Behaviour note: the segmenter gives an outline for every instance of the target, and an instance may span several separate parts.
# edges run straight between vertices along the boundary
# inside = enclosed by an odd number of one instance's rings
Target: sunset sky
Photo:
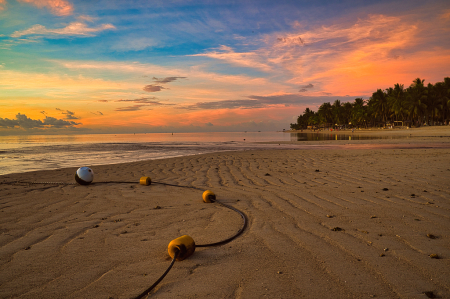
[[[11,0],[0,0],[0,136],[5,134],[188,132],[217,131],[273,131],[285,129],[308,107],[316,111],[322,102],[351,101],[358,97],[369,98],[378,88],[385,89],[399,83],[408,87],[417,76],[433,84],[450,75],[450,1],[442,1],[358,1],[263,1],[168,1]]]

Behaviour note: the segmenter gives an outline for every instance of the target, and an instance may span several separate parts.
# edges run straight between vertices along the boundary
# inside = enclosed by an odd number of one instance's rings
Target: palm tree
[[[342,123],[342,106],[340,102],[340,100],[336,99],[332,106],[332,113],[333,117],[332,122],[339,125]]]
[[[376,119],[379,117],[386,125],[386,119],[387,121],[388,108],[387,95],[380,89],[378,89],[377,92],[373,93],[373,94],[368,103],[368,105],[371,109]]]
[[[441,112],[442,114],[442,119],[443,123],[447,124],[448,122],[448,118],[450,115],[450,77],[446,77],[445,79],[444,77],[444,82],[439,82],[438,91],[439,97],[439,101],[442,108]]]
[[[365,102],[362,98],[356,98],[354,104],[353,102],[352,109],[351,118],[352,124],[357,124],[355,125],[359,126],[363,123],[366,127],[367,125],[367,116]]]
[[[416,118],[420,126],[423,121],[423,117],[427,108],[425,103],[427,99],[426,90],[424,85],[424,81],[417,77],[413,82],[407,90],[407,107],[410,118],[413,120]]]
[[[298,123],[291,123],[290,125],[290,129],[293,130],[299,130],[300,128],[298,125]]]
[[[442,109],[441,104],[439,100],[439,87],[438,82],[435,87],[433,84],[429,83],[427,87],[427,99],[426,103],[427,107],[427,122],[429,125],[429,114],[431,114],[432,120],[432,125],[435,125],[435,115]]]
[[[347,102],[342,105],[342,111],[343,121],[345,125],[348,125],[350,123],[352,114],[352,109],[353,107],[351,103],[349,102]]]
[[[314,112],[315,111],[311,111],[314,113],[312,114],[311,114],[309,118],[309,122],[311,126],[315,126],[319,124],[320,122],[319,114]]]
[[[308,108],[306,108],[303,114],[304,115],[307,126],[313,125],[312,124],[312,120],[311,116],[312,116],[316,113]]]
[[[388,93],[388,98],[387,98],[391,112],[395,116],[395,120],[400,120],[398,119],[404,120],[404,115],[405,109],[404,104],[405,98],[404,85],[402,84],[397,84],[399,83],[395,84],[393,89],[391,88],[390,87],[391,92]]]
[[[431,121],[434,125],[436,121],[438,121],[448,125],[450,117],[450,77],[445,77],[443,82],[439,82],[425,86],[423,79],[416,78],[406,90],[403,85],[398,83],[384,91],[380,89],[373,93],[371,98],[367,102],[361,98],[356,98],[353,103],[342,103],[337,99],[332,105],[328,102],[321,105],[317,113],[306,107],[305,112],[297,118],[297,124],[291,124],[291,128],[301,128],[312,125],[323,124],[346,124],[351,121],[353,125],[359,126],[364,125],[375,125],[377,121],[400,120],[409,120],[421,124],[426,117],[427,122]]]
[[[333,119],[332,108],[331,104],[328,102],[324,103],[319,107],[319,108],[318,112],[320,120],[321,123],[326,124],[327,124],[331,123]]]
[[[309,108],[306,108],[302,115],[298,116],[296,124],[291,124],[291,128],[294,129],[298,130],[299,129],[304,129],[308,126],[316,124],[314,117],[316,113]]]

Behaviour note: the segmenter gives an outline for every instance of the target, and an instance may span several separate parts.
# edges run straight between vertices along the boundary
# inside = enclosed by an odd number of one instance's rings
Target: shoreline
[[[450,176],[450,142],[419,137],[404,142],[400,139],[369,140],[365,144],[343,141],[340,149],[308,150],[297,148],[220,152],[155,160],[93,166],[94,185],[4,184],[12,180],[74,182],[75,167],[0,176],[0,297],[43,298],[133,298],[156,281],[169,266],[168,242],[188,233],[199,245],[231,237],[242,225],[239,215],[216,204],[202,203],[202,190],[157,184],[143,186],[138,184],[140,176],[150,176],[153,181],[212,190],[219,200],[244,212],[248,219],[248,226],[242,235],[226,245],[208,248],[197,248],[192,256],[177,263],[151,294],[157,298],[225,298],[327,298],[331,296],[351,298],[426,298],[429,294],[443,298],[450,297],[450,226],[450,189],[447,181]],[[444,148],[379,148],[385,144],[392,146],[423,146],[438,143]],[[128,181],[136,184],[94,184],[101,181]],[[322,145],[332,147],[336,140]]]
[[[58,169],[62,168],[89,165],[106,165],[126,162],[141,161],[188,155],[196,155],[209,152],[238,151],[265,149],[315,149],[387,148],[445,148],[450,146],[450,127],[431,127],[406,130],[378,130],[356,131],[352,134],[348,131],[339,131],[303,132],[299,141],[294,140],[296,132],[291,133],[290,140],[270,141],[243,141],[206,142],[206,143],[190,141],[186,145],[182,143],[175,145],[169,144],[165,145],[159,143],[151,144],[146,140],[142,142],[138,139],[132,142],[120,143],[105,143],[104,139],[98,146],[89,142],[84,144],[64,145],[58,145],[54,148],[25,147],[21,149],[8,151],[8,149],[2,152],[0,172],[0,176],[15,173],[23,173],[48,169]],[[303,140],[306,132],[308,140]],[[62,151],[57,150],[61,147]]]
[[[371,144],[375,145],[380,144],[417,144],[418,148],[424,145],[437,144],[443,146],[450,144],[450,126],[434,126],[430,127],[426,127],[407,129],[373,129],[355,130],[352,134],[352,130],[314,131],[310,130],[296,131],[285,131],[285,133],[300,133],[318,136],[323,136],[325,135],[332,138],[338,136],[345,136],[350,139],[345,140],[328,140],[279,142],[282,144],[306,144],[310,145],[327,144],[338,144],[343,145],[358,144]],[[362,137],[362,139],[351,139],[351,136]],[[274,144],[278,142],[268,142]],[[374,137],[374,139],[369,138]]]
[[[392,136],[390,135],[405,136],[410,136],[433,137],[450,136],[450,125],[444,126],[427,126],[416,128],[396,128],[390,129],[386,128],[379,128],[357,129],[354,130],[353,134],[366,135],[373,135],[377,136],[381,135]],[[319,132],[319,134],[352,134],[352,129],[336,130],[331,131],[329,130],[324,130],[316,131],[309,129],[303,130],[287,130],[282,132],[287,133],[315,133]]]

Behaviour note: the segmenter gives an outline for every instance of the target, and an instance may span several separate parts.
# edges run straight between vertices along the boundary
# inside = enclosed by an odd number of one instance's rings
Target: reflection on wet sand
[[[313,141],[336,140],[364,140],[387,139],[399,139],[412,138],[409,136],[388,136],[384,135],[384,136],[380,135],[372,136],[353,134],[334,134],[330,133],[328,134],[316,132],[312,133],[290,133],[291,137],[291,141]]]

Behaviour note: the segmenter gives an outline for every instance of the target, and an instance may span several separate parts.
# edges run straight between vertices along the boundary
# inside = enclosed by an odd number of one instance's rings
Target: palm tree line
[[[290,124],[291,129],[297,130],[304,129],[308,127],[351,127],[363,128],[372,127],[384,127],[392,125],[410,126],[433,125],[448,124],[450,117],[450,78],[446,77],[443,82],[425,85],[423,80],[419,78],[415,79],[409,87],[405,88],[403,84],[395,84],[393,88],[391,87],[384,90],[379,89],[367,100],[360,98],[356,98],[353,103],[349,102],[341,103],[338,99],[332,104],[328,102],[322,104],[316,113],[308,108],[306,108],[302,115],[298,116],[297,123]]]

